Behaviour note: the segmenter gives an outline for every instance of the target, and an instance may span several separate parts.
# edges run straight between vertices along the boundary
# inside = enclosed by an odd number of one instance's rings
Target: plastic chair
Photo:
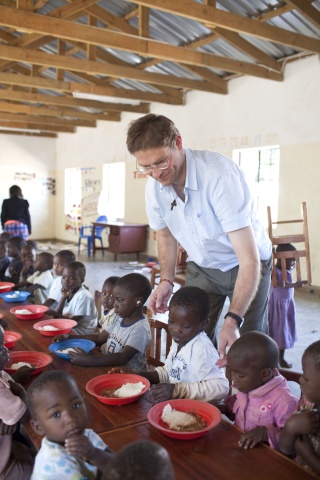
[[[90,226],[82,226],[81,228],[80,226],[80,231],[78,243],[78,255],[80,252],[80,246],[82,238],[87,240],[87,246],[88,254],[89,258],[91,256],[92,242],[92,227]],[[103,242],[102,237],[103,227],[96,227],[95,232],[95,239],[97,239],[101,242],[101,246],[103,249]],[[96,222],[107,222],[107,217],[104,215],[97,217]],[[102,253],[104,257],[104,250],[102,250]]]

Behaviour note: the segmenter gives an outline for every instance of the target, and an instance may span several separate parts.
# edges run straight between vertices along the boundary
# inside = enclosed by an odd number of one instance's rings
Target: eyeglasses
[[[171,158],[171,150],[164,158],[165,161],[161,161],[161,162],[154,165],[144,166],[139,165],[137,161],[136,162],[136,170],[141,173],[149,173],[154,169],[160,170],[164,170],[169,167],[168,166],[170,162]]]

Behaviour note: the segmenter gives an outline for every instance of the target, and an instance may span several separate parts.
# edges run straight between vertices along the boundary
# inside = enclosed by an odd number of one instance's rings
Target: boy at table
[[[100,471],[105,468],[113,453],[96,433],[92,429],[87,429],[88,417],[86,406],[75,381],[71,375],[63,371],[54,370],[45,372],[33,381],[27,391],[27,404],[30,412],[32,429],[39,435],[44,435],[41,446],[36,458],[31,480],[83,479],[92,480],[100,477]]]
[[[168,329],[173,341],[163,367],[157,367],[155,371],[139,371],[138,374],[145,377],[153,384],[152,393],[156,402],[179,398],[197,399],[202,401],[221,400],[228,394],[229,384],[222,368],[217,367],[218,353],[204,330],[207,324],[210,306],[208,294],[203,290],[197,287],[183,287],[174,294],[170,302],[169,308]],[[118,367],[113,369],[108,373],[129,373],[128,369]]]
[[[8,241],[8,255],[11,259],[10,263],[7,268],[4,275],[4,281],[11,282],[17,284],[19,283],[19,278],[21,269],[23,268],[23,264],[21,258],[21,252],[22,246],[26,244],[25,240],[19,236],[13,236]]]
[[[53,281],[49,293],[48,297],[44,303],[44,305],[49,307],[48,315],[54,314],[57,312],[51,310],[50,308],[54,309],[58,304],[58,301],[61,299],[62,293],[61,294],[62,286],[62,276],[64,268],[76,260],[75,254],[69,250],[61,250],[54,256],[52,274],[53,272]]]
[[[101,346],[101,353],[86,353],[79,349],[77,353],[73,352],[69,353],[72,363],[79,366],[94,366],[127,365],[134,370],[139,370],[142,368],[147,368],[146,357],[146,350],[150,342],[151,336],[150,327],[148,321],[143,314],[143,306],[150,295],[152,290],[149,280],[143,275],[136,273],[131,273],[120,278],[116,283],[113,290],[115,316],[111,323],[104,323],[102,332],[91,335],[59,335],[52,340],[59,341],[69,338],[83,338],[94,341],[97,346]]]
[[[21,258],[23,265],[23,267],[20,273],[19,280],[19,285],[20,285],[26,281],[28,277],[29,277],[34,274],[35,270],[35,264],[37,257],[37,250],[33,245],[27,244],[22,247],[21,252]],[[16,288],[20,288],[18,286],[18,284]]]
[[[77,260],[66,265],[63,270],[61,284],[62,284],[61,297],[56,307],[50,310],[50,314],[56,318],[68,318],[77,321],[77,326],[72,330],[76,335],[76,339],[80,335],[88,335],[93,334],[98,322],[98,314],[93,297],[83,284],[85,279],[86,271],[85,265]]]
[[[4,239],[0,238],[0,281],[3,281],[4,275],[6,270],[10,263],[10,260],[7,254],[8,254],[7,248],[8,244],[8,241]]]
[[[52,272],[51,272],[53,264],[53,255],[47,252],[43,252],[37,255],[35,265],[35,272],[25,280],[17,285],[16,285],[15,289],[20,289],[26,286],[26,291],[30,292],[34,297],[34,304],[41,304],[47,299],[53,280]]]

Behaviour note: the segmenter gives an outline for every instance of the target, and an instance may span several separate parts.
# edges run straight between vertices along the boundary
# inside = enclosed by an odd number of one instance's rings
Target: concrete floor
[[[292,369],[301,373],[301,358],[305,348],[313,342],[320,339],[320,303],[319,290],[314,291],[309,287],[296,289],[295,296],[297,329],[298,339],[294,348],[286,351],[285,359],[294,365]],[[86,250],[83,250],[76,258],[85,264],[87,270],[87,274],[85,283],[92,293],[96,289],[101,289],[103,283],[106,278],[112,275],[122,276],[135,271],[144,274],[150,278],[150,271],[147,269],[137,269],[128,263],[136,260],[135,254],[126,254],[118,255],[118,261],[114,262],[113,254],[106,252],[104,258],[101,252],[97,252],[95,258],[87,256]],[[222,312],[220,324],[222,323],[224,312],[227,311],[228,305],[225,305],[224,311]],[[55,253],[54,249],[48,251]],[[145,261],[142,257],[140,261]],[[65,245],[64,248],[69,248]]]

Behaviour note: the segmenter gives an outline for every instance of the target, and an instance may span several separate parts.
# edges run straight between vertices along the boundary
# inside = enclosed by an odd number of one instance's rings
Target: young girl
[[[54,338],[54,341],[60,341],[67,338],[85,338],[94,341],[96,345],[101,346],[101,354],[96,354],[83,352],[79,353],[70,352],[71,362],[80,366],[129,365],[132,369],[137,370],[146,367],[146,357],[145,353],[150,341],[151,337],[150,329],[148,321],[143,314],[143,306],[150,294],[152,289],[149,281],[144,275],[132,273],[124,276],[119,279],[113,288],[114,306],[116,315],[112,322],[107,325],[103,324],[103,329],[99,334],[77,336],[73,335],[60,335]]]
[[[50,313],[57,318],[69,318],[77,321],[78,325],[73,330],[74,333],[79,334],[89,334],[93,333],[97,325],[97,310],[95,306],[94,300],[91,294],[83,285],[85,279],[86,271],[85,265],[80,262],[75,261],[64,267],[62,277],[62,284],[61,297],[56,308],[50,310]]]
[[[204,331],[207,324],[209,312],[209,297],[205,291],[197,287],[185,287],[178,290],[171,299],[169,309],[168,329],[173,341],[168,356],[163,367],[157,367],[155,371],[139,371],[138,374],[144,376],[153,384],[152,391],[155,402],[159,402],[175,398],[181,398],[198,399],[204,401],[219,400],[225,398],[229,389],[228,381],[224,375],[224,371],[216,366],[218,354],[211,341]],[[130,373],[129,369],[113,368],[110,373]]]
[[[8,241],[4,239],[0,238],[0,281],[3,281],[4,276],[8,266],[9,266],[10,262],[10,260],[7,254],[7,249]]]
[[[111,276],[106,279],[103,285],[101,295],[102,293],[102,298],[103,314],[99,321],[99,325],[105,329],[109,323],[111,323],[113,319],[116,314],[114,310],[114,303],[113,290],[114,286],[120,277],[116,276]]]
[[[82,479],[92,480],[100,477],[99,474],[106,466],[113,454],[94,431],[86,428],[88,421],[87,409],[75,381],[71,375],[62,371],[48,371],[36,378],[28,388],[27,397],[27,402],[32,419],[31,423],[32,427],[37,434],[45,436],[42,441],[41,447],[36,457],[35,464],[31,480]]]
[[[25,422],[29,416],[26,405],[24,400],[25,392],[22,386],[13,380],[19,376],[18,372],[12,377],[3,371],[4,368],[9,359],[9,354],[7,349],[4,345],[4,331],[0,326],[0,453],[0,478],[8,480],[13,479],[26,480],[30,478],[34,461],[33,456],[28,448],[21,443],[13,440],[13,433],[17,430],[19,422]]]
[[[285,349],[293,347],[297,339],[296,330],[294,295],[294,288],[284,288],[282,283],[281,260],[279,258],[276,264],[276,274],[277,286],[275,287],[271,284],[268,308],[269,334],[277,343],[280,351],[279,363],[281,368],[291,368],[293,364],[289,364],[284,358]],[[296,262],[294,258],[286,258],[287,282],[292,284],[292,276],[291,272],[295,267]],[[296,248],[290,244],[281,244],[276,248],[276,252],[296,251]]]
[[[280,432],[286,421],[297,408],[298,399],[292,395],[285,379],[276,369],[279,358],[278,348],[274,340],[260,332],[248,332],[240,337],[230,348],[227,354],[228,364],[231,370],[233,386],[238,392],[228,397],[224,404],[216,404],[222,413],[227,415],[230,419],[235,420],[235,425],[246,432],[240,437],[239,446],[245,448],[252,448],[260,442],[268,442],[271,447],[277,449],[279,445]]]
[[[296,456],[296,460],[318,476],[320,475],[320,417],[319,413],[320,405],[320,340],[310,345],[305,351],[302,358],[302,363],[303,373],[300,378],[300,382],[302,394],[299,404],[299,409],[286,423],[280,435],[280,449],[285,455]]]

